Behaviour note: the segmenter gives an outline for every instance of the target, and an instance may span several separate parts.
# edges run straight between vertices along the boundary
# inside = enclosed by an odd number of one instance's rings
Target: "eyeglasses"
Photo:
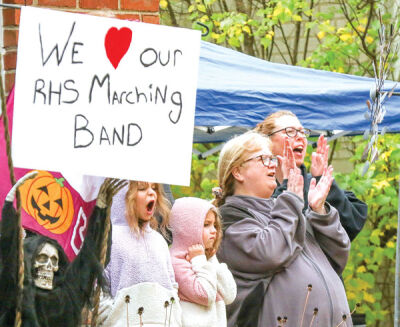
[[[270,136],[279,132],[284,131],[286,131],[285,132],[287,136],[292,138],[297,136],[298,132],[302,137],[307,137],[311,134],[311,130],[306,128],[301,129],[299,130],[295,128],[291,127],[288,127],[281,129],[271,133],[267,136]]]
[[[243,163],[256,159],[260,159],[263,164],[265,167],[269,167],[273,165],[276,166],[278,165],[278,160],[276,156],[264,155],[258,155],[254,157],[252,157],[244,161]]]

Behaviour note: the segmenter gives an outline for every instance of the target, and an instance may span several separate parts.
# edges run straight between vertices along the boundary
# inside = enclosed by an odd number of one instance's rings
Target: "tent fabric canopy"
[[[341,130],[362,133],[370,126],[370,121],[365,118],[365,114],[368,110],[365,101],[369,99],[370,89],[375,86],[375,79],[268,62],[227,48],[203,41],[201,45],[195,122],[195,126],[230,126],[250,128],[254,127],[271,113],[280,110],[290,110],[294,112],[305,127],[315,130]],[[386,126],[389,132],[400,132],[400,97],[393,96],[385,102],[387,112],[379,128]],[[385,81],[385,90],[390,90],[395,84],[391,81]],[[195,142],[202,142],[201,133],[195,133]]]

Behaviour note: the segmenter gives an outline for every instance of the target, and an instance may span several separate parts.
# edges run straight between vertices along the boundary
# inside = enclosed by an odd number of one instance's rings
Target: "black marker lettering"
[[[177,48],[174,52],[174,66],[176,66],[176,57],[177,53],[180,53],[182,56],[182,51],[178,49]]]
[[[52,56],[55,51],[56,55],[57,65],[59,66],[63,59],[66,49],[68,45],[73,32],[75,26],[75,22],[74,22],[70,31],[70,33],[62,51],[61,56],[59,54],[58,44],[55,45],[46,59],[44,59],[44,54],[42,37],[41,32],[41,25],[39,22],[39,35],[41,51],[42,65],[44,66]]]
[[[154,64],[157,60],[157,52],[152,48],[147,48],[141,53],[140,57],[140,61],[144,67],[148,67]],[[153,57],[154,57],[153,61],[149,61],[151,60],[151,58],[145,61],[143,60],[146,58],[143,58],[146,53],[148,52],[151,51]],[[151,54],[150,55],[151,57]]]
[[[147,98],[145,94],[146,93],[141,93],[139,92],[137,87],[135,87],[136,93],[136,97],[137,101],[135,102],[139,103],[140,97],[141,96],[143,96],[145,100],[144,100],[146,104],[147,102]]]
[[[61,101],[61,83],[59,83],[59,86],[58,91],[53,91],[53,88],[52,81],[50,81],[49,86],[49,105],[51,105],[52,99],[52,94],[57,94],[58,96],[58,105],[60,105]]]
[[[149,91],[150,102],[152,102],[153,101],[151,89],[152,89],[152,84],[149,85],[150,93]]]
[[[75,116],[74,138],[74,148],[82,148],[87,147],[91,145],[94,139],[93,133],[87,128],[89,122],[84,115],[79,114]],[[86,144],[78,144],[77,141],[77,132],[80,132],[81,138],[86,138],[89,136],[91,139],[90,141],[85,143]],[[82,118],[84,120],[84,124],[82,124],[83,126],[77,128],[77,124],[78,118]]]
[[[63,100],[62,102],[64,103],[71,104],[75,103],[78,99],[79,98],[79,94],[78,90],[72,87],[68,87],[67,83],[68,84],[71,84],[69,83],[75,84],[75,81],[73,80],[66,80],[64,83],[64,89],[71,92],[75,93],[75,98],[71,100],[67,101]]]
[[[77,54],[80,52],[74,48],[77,46],[83,46],[84,44],[80,42],[74,42],[72,50],[72,56],[71,60],[72,64],[81,64],[84,62],[80,61],[75,61],[75,54]]]
[[[167,86],[168,85],[165,85],[164,92],[164,94],[162,94],[160,88],[158,86],[156,87],[155,96],[155,104],[157,104],[158,96],[158,94],[161,98],[162,103],[165,103],[166,102]]]
[[[171,102],[176,105],[179,106],[179,111],[176,119],[175,121],[172,117],[173,110],[170,111],[169,116],[170,121],[175,124],[179,121],[182,111],[182,97],[180,92],[178,91],[174,92],[173,92],[171,96]],[[176,100],[175,101],[175,97],[176,95],[178,99]]]
[[[120,103],[121,103],[119,99],[118,94],[115,90],[113,93],[112,105],[113,103],[113,106],[115,102]]]
[[[159,56],[159,61],[162,66],[165,66],[169,63],[170,59],[170,52],[168,49],[168,57],[166,62],[164,63],[162,62],[161,57],[161,51],[159,51],[158,58]]]
[[[103,125],[101,130],[100,137],[100,143],[99,143],[101,146],[102,142],[103,141],[108,141],[108,144],[111,145],[111,143],[106,130],[104,126]],[[106,134],[105,135],[105,136],[102,135]]]
[[[123,145],[124,141],[124,133],[125,129],[123,124],[121,130],[121,135],[119,135],[116,129],[117,128],[114,128],[113,133],[113,146],[115,143],[115,139],[117,138],[121,145]]]
[[[33,104],[37,103],[36,102],[36,94],[38,93],[42,95],[43,96],[44,104],[46,104],[46,94],[43,92],[42,91],[45,85],[45,83],[43,79],[39,79],[35,81],[35,86],[34,95]],[[37,85],[40,83],[42,85]]]
[[[89,103],[91,103],[92,99],[92,94],[95,81],[99,84],[99,85],[101,88],[107,79],[107,92],[108,102],[110,105],[110,78],[109,74],[106,74],[103,79],[104,80],[100,81],[98,76],[96,75],[93,77],[90,89],[89,96]]]
[[[133,94],[132,93],[131,91],[127,93],[125,99],[129,104],[135,104],[135,102],[129,100],[128,97],[129,97]]]
[[[134,123],[130,123],[128,126],[128,134],[127,145],[130,146],[134,146],[139,143],[142,139],[142,130],[139,125],[138,125]],[[134,135],[133,137],[132,135],[133,140],[137,139],[136,140],[134,143],[131,143],[131,135],[132,134]],[[131,131],[131,127],[133,129],[132,133],[131,134]],[[136,132],[135,130],[136,128]]]
[[[123,91],[120,96],[119,99],[119,103],[121,104],[122,103],[123,95],[126,94],[126,91]]]

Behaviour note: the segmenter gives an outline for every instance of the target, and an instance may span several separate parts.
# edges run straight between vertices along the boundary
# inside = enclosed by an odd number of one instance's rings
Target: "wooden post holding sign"
[[[19,167],[58,171],[72,171],[77,173],[181,185],[189,185],[200,43],[199,31],[79,14],[23,6],[19,33],[12,152],[15,165]]]

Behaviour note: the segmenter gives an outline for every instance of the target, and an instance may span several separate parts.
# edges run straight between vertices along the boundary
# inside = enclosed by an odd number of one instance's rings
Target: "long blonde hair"
[[[224,204],[226,197],[234,194],[235,180],[232,174],[233,169],[240,166],[247,157],[251,154],[261,150],[266,146],[270,147],[270,140],[263,135],[254,131],[251,131],[236,137],[235,137],[227,142],[222,149],[219,157],[218,168],[218,173],[219,185],[222,189],[222,193],[220,197],[217,197],[213,203],[218,207]]]
[[[125,200],[126,206],[126,219],[132,231],[136,232],[138,235],[142,231],[144,225],[142,221],[138,218],[136,210],[136,201],[138,189],[138,184],[141,183],[151,184],[146,182],[130,181],[128,190],[126,194]],[[157,194],[157,200],[155,206],[155,213],[161,217],[161,221],[159,225],[157,219],[153,216],[150,221],[150,225],[153,229],[158,230],[163,234],[163,236],[167,237],[167,233],[166,228],[169,222],[170,204],[165,195],[161,184],[154,183],[156,187],[155,191]]]
[[[283,116],[291,116],[297,118],[297,117],[293,112],[286,110],[282,110],[273,113],[266,117],[263,122],[259,123],[255,128],[254,131],[267,135],[270,135],[276,128],[276,124],[275,126],[276,119],[277,119]]]

